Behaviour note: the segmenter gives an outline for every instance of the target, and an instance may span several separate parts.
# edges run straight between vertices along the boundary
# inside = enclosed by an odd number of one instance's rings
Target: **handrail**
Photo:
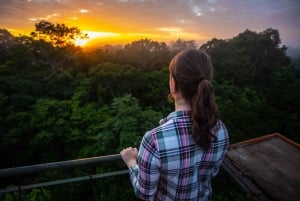
[[[20,175],[24,175],[32,173],[37,173],[45,171],[54,170],[64,168],[71,168],[86,165],[99,163],[108,161],[121,160],[120,154],[116,154],[114,155],[110,155],[88,158],[79,159],[75,160],[64,161],[42,164],[32,165],[12,168],[0,169],[0,179],[6,177],[10,177]],[[248,199],[252,201],[267,201],[272,200],[266,192],[259,186],[245,173],[234,163],[234,160],[229,157],[227,153],[221,166],[224,172],[233,183],[238,187],[240,192]],[[128,174],[128,169],[124,170],[120,170],[113,172],[103,173],[92,175],[76,177],[46,182],[26,185],[20,186],[10,186],[6,188],[0,189],[0,194],[4,193],[20,191],[34,188],[38,188],[55,185],[95,179],[119,175]],[[249,143],[253,143],[255,139],[243,142]],[[231,148],[237,145],[230,145]],[[260,140],[263,138],[258,138],[255,140]],[[275,137],[279,137],[276,133]]]
[[[97,179],[102,178],[119,175],[126,174],[130,171],[126,170],[121,170],[119,171],[111,172],[107,173],[91,175],[87,176],[76,177],[67,179],[64,179],[46,182],[39,183],[27,185],[19,186],[8,187],[3,189],[0,189],[0,194],[25,190],[36,188],[40,188],[45,187],[62,184],[77,182],[82,181]]]
[[[116,154],[114,155],[109,155],[96,157],[79,159],[73,160],[56,162],[41,164],[25,166],[12,168],[0,169],[0,178],[22,175],[37,173],[53,170],[65,168],[71,168],[86,165],[109,161],[121,160],[120,154]],[[0,189],[0,194],[5,193],[13,192],[30,189],[56,185],[88,180],[90,180],[107,177],[119,175],[128,173],[128,170],[122,170],[118,171],[112,172],[85,176],[69,178],[67,179],[63,179],[52,181],[27,185],[19,186],[14,186]]]
[[[114,155],[101,156],[97,157],[87,158],[73,160],[56,162],[41,164],[25,166],[13,168],[1,169],[0,172],[0,178],[14,176],[19,175],[23,175],[27,174],[36,173],[57,169],[74,167],[91,164],[96,163],[104,162],[107,161],[120,160],[121,158],[120,154],[116,154]]]

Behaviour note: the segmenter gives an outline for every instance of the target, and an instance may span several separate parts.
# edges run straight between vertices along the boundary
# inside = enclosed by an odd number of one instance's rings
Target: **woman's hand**
[[[137,164],[137,162],[138,150],[135,148],[130,147],[123,149],[120,153],[123,160],[128,167],[129,168]]]

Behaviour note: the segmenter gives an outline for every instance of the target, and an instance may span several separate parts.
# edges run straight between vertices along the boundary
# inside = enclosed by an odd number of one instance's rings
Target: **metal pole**
[[[112,172],[106,173],[98,174],[86,176],[77,177],[66,179],[52,181],[40,183],[33,184],[27,185],[22,186],[10,187],[4,189],[0,189],[0,194],[6,193],[19,191],[20,194],[21,192],[21,191],[35,188],[39,188],[51,186],[56,185],[69,183],[78,182],[89,180],[91,180],[108,177],[125,174],[128,174],[128,170],[121,170],[119,171]]]
[[[12,176],[29,174],[33,173],[37,173],[56,169],[67,168],[74,167],[96,163],[103,162],[107,161],[120,160],[121,158],[120,154],[114,154],[116,155],[111,155],[96,157],[88,158],[73,160],[57,162],[41,164],[25,166],[21,167],[2,169],[0,171],[0,178]]]

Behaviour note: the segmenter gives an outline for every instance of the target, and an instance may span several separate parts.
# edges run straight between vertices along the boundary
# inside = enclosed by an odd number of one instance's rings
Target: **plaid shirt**
[[[206,201],[211,199],[212,190],[211,187],[211,179],[217,174],[229,144],[229,137],[226,129],[224,125],[220,120],[218,123],[216,133],[217,140],[213,142],[210,149],[204,150],[196,144],[191,134],[191,114],[187,111],[176,111],[169,114],[167,118],[162,122],[160,126],[146,133],[143,138],[140,147],[138,157],[138,165],[134,166],[130,168],[130,179],[137,197],[144,200],[152,200],[177,201],[181,200]]]

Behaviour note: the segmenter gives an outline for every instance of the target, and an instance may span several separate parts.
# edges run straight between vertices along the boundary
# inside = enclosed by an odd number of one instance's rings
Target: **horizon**
[[[217,0],[110,0],[92,0],[88,1],[70,0],[12,0],[10,1],[0,1],[0,23],[3,28],[15,35],[21,34],[28,35],[35,30],[35,24],[41,20],[45,20],[55,24],[64,24],[77,27],[84,33],[88,34],[91,39],[83,41],[78,40],[76,43],[83,47],[95,46],[97,44],[110,44],[114,45],[118,44],[123,45],[133,41],[147,38],[155,41],[164,42],[174,41],[178,39],[189,40],[193,40],[202,44],[214,38],[223,39],[229,39],[234,37],[248,29],[252,31],[260,32],[270,28],[276,29],[280,32],[281,44],[298,49],[300,46],[300,1],[292,0],[279,0],[275,2],[272,0],[267,0],[259,2],[255,0],[244,1],[234,0],[221,1]]]

